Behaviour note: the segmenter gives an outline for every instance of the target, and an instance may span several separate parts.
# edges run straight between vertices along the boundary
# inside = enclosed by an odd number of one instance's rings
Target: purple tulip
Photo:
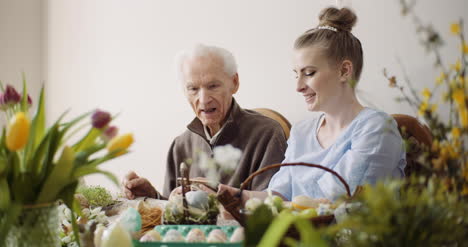
[[[3,98],[2,103],[5,104],[15,104],[20,102],[21,100],[21,95],[17,92],[15,88],[10,85],[7,85],[6,89],[3,95]]]
[[[32,105],[32,99],[28,93],[27,97],[27,101],[28,105]]]
[[[92,116],[92,125],[94,128],[101,129],[104,127],[111,121],[111,117],[110,113],[103,111],[102,111],[98,109],[98,110],[95,111]]]
[[[105,141],[108,142],[115,137],[118,133],[118,128],[115,126],[110,126],[104,131],[102,136]]]

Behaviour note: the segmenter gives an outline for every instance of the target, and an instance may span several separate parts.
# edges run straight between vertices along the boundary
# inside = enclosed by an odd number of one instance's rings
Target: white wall
[[[233,52],[238,61],[241,86],[236,98],[244,108],[268,107],[283,113],[293,124],[307,115],[302,97],[295,92],[295,83],[290,64],[291,49],[294,39],[305,30],[317,25],[317,12],[336,1],[324,0],[317,1],[305,0],[288,1],[280,0],[242,0],[230,1],[208,0],[186,1],[139,0],[133,1],[99,0],[64,1],[60,0],[47,0],[47,78],[48,93],[52,96],[48,102],[49,115],[54,118],[70,106],[75,114],[98,107],[114,112],[122,112],[117,122],[122,130],[134,132],[136,141],[131,154],[102,166],[121,177],[130,169],[149,178],[157,188],[161,188],[164,178],[166,152],[173,138],[182,132],[193,116],[173,73],[173,55],[179,50],[197,42],[201,42],[225,47]],[[358,16],[359,20],[353,32],[363,43],[365,54],[365,65],[359,88],[366,99],[381,109],[390,113],[411,113],[406,106],[397,104],[393,100],[398,93],[388,88],[381,72],[384,67],[398,75],[402,74],[395,57],[400,57],[414,82],[419,86],[432,83],[437,72],[433,70],[431,57],[425,55],[419,43],[411,21],[400,17],[399,1],[377,0],[350,1]],[[449,24],[462,16],[466,18],[467,0],[454,0],[449,3],[435,0],[418,1],[417,12],[449,38]],[[91,176],[86,180],[91,184],[100,184],[116,190],[102,176]],[[448,40],[450,59],[454,60],[455,52],[458,48],[452,40]]]
[[[26,73],[26,78],[28,82],[28,90],[33,98],[37,98],[39,91],[44,79],[43,74],[43,38],[42,22],[43,18],[43,7],[42,0],[0,0],[0,80],[4,85],[9,84],[14,85],[20,92],[22,89],[22,73]],[[3,115],[1,118],[3,124]]]

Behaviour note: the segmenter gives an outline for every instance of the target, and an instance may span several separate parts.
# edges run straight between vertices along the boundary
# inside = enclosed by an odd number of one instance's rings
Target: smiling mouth
[[[305,100],[306,102],[310,102],[314,100],[316,96],[316,93],[311,93],[313,94],[305,95],[304,94]]]
[[[217,108],[208,108],[206,109],[201,109],[201,111],[200,109],[201,113],[207,114],[211,114],[215,112]]]

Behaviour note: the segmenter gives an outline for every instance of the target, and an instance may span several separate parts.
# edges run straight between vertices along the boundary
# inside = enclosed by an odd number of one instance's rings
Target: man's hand
[[[123,192],[128,199],[135,199],[136,197],[140,197],[144,196],[153,198],[157,198],[159,193],[156,190],[146,178],[142,178],[138,176],[135,172],[131,171],[125,177],[122,182],[122,188]]]

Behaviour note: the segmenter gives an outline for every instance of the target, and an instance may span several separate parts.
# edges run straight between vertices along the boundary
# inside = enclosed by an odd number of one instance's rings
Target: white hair
[[[224,71],[230,76],[236,75],[237,71],[237,65],[234,57],[231,52],[223,48],[214,46],[210,46],[202,44],[197,44],[192,47],[188,49],[179,51],[175,57],[175,69],[177,76],[178,80],[182,81],[182,68],[183,64],[187,59],[191,59],[201,57],[205,57],[211,55],[220,58],[223,62]]]

